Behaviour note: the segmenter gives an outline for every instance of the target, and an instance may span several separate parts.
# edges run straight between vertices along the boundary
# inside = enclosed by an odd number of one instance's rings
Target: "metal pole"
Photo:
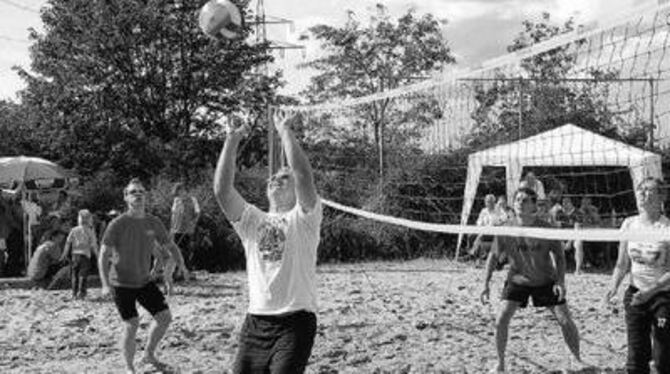
[[[384,110],[385,112],[383,102],[380,105],[379,130],[379,137],[378,141],[379,153],[379,163],[380,187],[383,187],[384,177]],[[384,92],[384,82],[383,78],[380,78],[380,88],[381,88],[380,92]]]
[[[654,109],[655,90],[654,79],[649,77],[650,93],[650,115],[648,139],[648,149],[651,151],[654,147],[654,120],[655,112],[654,114],[655,108]]]
[[[522,137],[522,132],[523,112],[523,95],[522,88],[523,78],[519,76],[518,81],[518,135],[518,139],[519,141]]]

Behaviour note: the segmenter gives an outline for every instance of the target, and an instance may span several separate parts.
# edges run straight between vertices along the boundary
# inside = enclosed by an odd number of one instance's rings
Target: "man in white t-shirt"
[[[217,165],[214,180],[214,192],[220,206],[242,240],[245,252],[249,291],[249,307],[240,335],[240,344],[232,373],[303,373],[310,356],[316,332],[316,264],[322,214],[322,207],[314,184],[312,170],[307,157],[297,142],[284,117],[275,118],[275,125],[284,148],[289,167],[281,169],[268,180],[267,193],[270,207],[267,213],[246,202],[234,187],[238,143],[248,134],[249,128],[245,125],[230,124],[224,146]]]

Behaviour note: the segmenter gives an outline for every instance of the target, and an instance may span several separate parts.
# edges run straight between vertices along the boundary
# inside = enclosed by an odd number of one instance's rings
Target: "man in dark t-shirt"
[[[166,365],[157,360],[155,353],[156,348],[171,322],[172,316],[163,295],[151,278],[152,249],[156,242],[167,247],[183,272],[187,272],[177,246],[170,240],[166,229],[159,219],[145,212],[146,191],[140,179],[132,179],[124,190],[124,198],[128,207],[128,211],[114,219],[107,227],[103,236],[99,262],[99,267],[103,296],[111,293],[124,324],[122,347],[127,373],[134,373],[135,338],[139,324],[136,302],[140,303],[154,318],[150,328],[148,341],[141,361],[162,370]]]
[[[483,303],[487,303],[489,298],[489,283],[499,256],[506,255],[509,262],[509,269],[502,293],[502,305],[496,319],[496,342],[498,357],[498,362],[494,372],[505,372],[505,351],[510,321],[517,309],[527,307],[529,297],[535,307],[547,307],[557,319],[568,347],[580,365],[583,365],[580,356],[578,330],[571,317],[565,298],[565,256],[560,241],[522,237],[500,236],[495,238],[487,262],[485,278],[481,299]],[[549,223],[537,218],[537,194],[530,188],[520,188],[514,195],[514,205],[515,217],[505,224],[510,226],[551,227]]]

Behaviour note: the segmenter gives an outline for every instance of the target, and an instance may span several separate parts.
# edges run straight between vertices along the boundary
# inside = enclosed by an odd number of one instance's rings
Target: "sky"
[[[431,13],[438,19],[446,19],[444,30],[446,40],[460,67],[476,66],[489,59],[505,54],[507,46],[522,29],[522,20],[537,19],[544,10],[551,13],[553,19],[558,21],[573,17],[580,23],[587,24],[595,20],[622,15],[636,5],[654,0],[345,0],[265,0],[266,15],[292,20],[292,25],[273,25],[268,28],[268,39],[304,45],[304,50],[287,50],[282,53],[276,52],[275,68],[282,69],[287,82],[284,93],[298,93],[309,82],[309,72],[295,68],[296,64],[303,63],[319,55],[321,50],[315,42],[299,42],[298,38],[309,27],[318,24],[342,25],[348,9],[363,16],[378,3],[386,5],[395,18],[413,7],[418,14]],[[11,68],[15,65],[30,67],[28,28],[42,30],[38,9],[47,2],[43,0],[0,0],[0,100],[16,100],[16,92],[25,86]],[[255,0],[250,5],[255,9]]]

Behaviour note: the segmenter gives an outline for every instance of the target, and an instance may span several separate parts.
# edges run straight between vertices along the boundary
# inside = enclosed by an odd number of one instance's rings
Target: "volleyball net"
[[[663,178],[661,150],[667,148],[670,130],[670,4],[653,3],[636,9],[627,16],[579,27],[574,31],[490,61],[477,68],[445,72],[418,83],[372,95],[318,104],[277,108],[302,119],[297,125],[317,175],[319,192],[328,206],[379,224],[447,234],[469,234],[512,235],[565,240],[603,241],[638,240],[670,240],[670,231],[619,232],[621,220],[637,213],[635,188],[646,177]],[[543,184],[537,215],[550,220],[550,210],[558,205],[567,210],[572,205],[580,215],[582,229],[576,230],[570,221],[549,229],[477,225],[478,214],[484,209],[485,195],[494,195],[503,207],[530,172]]]

